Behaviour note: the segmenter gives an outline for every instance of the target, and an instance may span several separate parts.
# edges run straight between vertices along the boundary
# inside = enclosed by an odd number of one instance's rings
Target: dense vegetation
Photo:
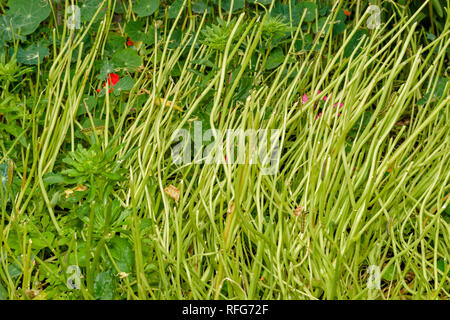
[[[121,0],[0,0],[0,289],[0,299],[448,299],[450,295],[450,133],[449,83],[450,1],[363,1],[231,0]],[[174,158],[174,134],[181,129],[195,136],[200,123],[200,135],[214,130],[279,130],[276,170],[267,174],[264,161],[237,163],[217,150],[217,162],[193,161],[178,163]],[[200,161],[204,148],[185,138],[195,159]],[[246,148],[246,159],[254,152]]]

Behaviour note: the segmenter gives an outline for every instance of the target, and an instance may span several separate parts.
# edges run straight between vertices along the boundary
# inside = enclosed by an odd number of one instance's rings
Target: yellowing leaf
[[[180,111],[183,111],[183,109],[174,103],[174,102],[160,98],[156,98],[155,101],[156,105],[160,106],[163,105],[164,101],[165,101],[164,107],[165,106],[171,107],[173,108]]]
[[[169,196],[174,199],[176,203],[178,203],[180,196],[180,190],[174,186],[172,185],[167,186],[169,187],[164,188],[164,192]]]
[[[80,185],[76,186],[74,190],[77,191],[84,191],[88,188],[87,187],[83,185]]]
[[[67,189],[65,190],[64,191],[66,200],[68,198],[69,198],[70,195],[73,194],[74,191],[71,189]]]

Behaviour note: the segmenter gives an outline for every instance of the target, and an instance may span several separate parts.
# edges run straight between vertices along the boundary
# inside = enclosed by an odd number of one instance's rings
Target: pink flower
[[[306,104],[307,100],[308,102],[308,98],[307,94],[303,94],[302,99],[302,103],[305,104]]]
[[[302,104],[306,104],[309,98],[307,94],[303,94],[302,97]],[[343,102],[340,103],[336,102],[334,105],[335,108],[339,104],[339,108],[341,108],[345,105],[344,104]],[[321,116],[322,112],[319,112],[315,118],[316,119]],[[329,97],[325,96],[323,98],[324,101],[327,101]],[[317,107],[317,104],[318,103],[314,104],[314,111]],[[317,94],[321,94],[322,91],[320,90],[318,90]],[[338,116],[342,115],[339,112]]]

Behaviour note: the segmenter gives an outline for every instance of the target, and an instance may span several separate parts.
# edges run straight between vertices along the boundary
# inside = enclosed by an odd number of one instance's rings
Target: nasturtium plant
[[[93,19],[96,12],[102,4],[103,0],[84,0],[80,5],[80,21],[83,22],[89,22]],[[96,21],[100,20],[103,16],[101,12],[95,18]]]
[[[342,33],[346,28],[346,23],[347,17],[343,10],[339,10],[337,13],[334,23],[333,28],[333,34],[336,35]]]
[[[11,0],[8,2],[9,10],[7,11],[7,15],[12,18],[12,22],[15,32],[19,31],[19,34],[24,35],[28,35],[32,33],[37,29],[41,22],[45,20],[49,16],[51,9],[48,1],[34,0]]]
[[[207,5],[206,1],[192,1],[191,3],[191,7],[193,12],[199,14],[203,14],[207,9],[209,13],[210,11],[211,13],[211,7]]]
[[[146,17],[152,15],[158,9],[159,5],[159,0],[136,0],[136,1],[133,5],[133,11],[140,17]]]
[[[101,80],[106,80],[108,75],[114,73],[115,69],[117,66],[107,59],[105,59],[102,63],[99,74],[98,79]]]
[[[82,99],[77,111],[77,116],[83,115],[87,113],[88,111],[92,113],[97,104],[97,99],[93,96],[85,94],[86,95],[83,95]],[[85,109],[87,108],[88,110]]]
[[[118,33],[112,32],[108,35],[105,46],[105,51],[108,56],[112,56],[115,52],[124,48],[125,48],[126,38]]]
[[[127,76],[122,78],[115,84],[113,92],[115,96],[119,96],[121,92],[125,91],[129,91],[133,88],[134,84],[134,80],[129,76]]]
[[[362,48],[364,43],[359,44],[361,40],[365,37],[368,38],[368,31],[365,29],[359,29],[361,30],[357,30],[347,45],[344,50],[344,53],[345,57],[350,57],[355,49],[359,46],[358,50],[355,54],[356,56],[360,52]]]
[[[317,8],[316,3],[312,2],[304,1],[306,2],[300,2],[298,5],[298,7],[300,12],[300,16],[301,18],[304,13],[305,15],[304,21],[307,22],[311,22],[315,20],[316,16],[316,10]],[[306,10],[306,13],[303,12]]]
[[[183,6],[184,0],[175,0],[169,8],[168,7],[167,14],[168,18],[171,19],[176,18],[178,14]]]
[[[222,8],[228,12],[235,12],[245,7],[245,0],[222,0],[221,4]]]
[[[40,43],[35,43],[24,49],[23,49],[19,47],[17,54],[17,61],[27,65],[36,65],[43,62],[43,59],[49,55],[49,49],[45,46]]]
[[[137,51],[131,48],[127,48],[117,51],[112,57],[112,63],[113,63],[115,67],[125,69],[129,71],[136,71],[142,64],[142,59],[137,52]]]

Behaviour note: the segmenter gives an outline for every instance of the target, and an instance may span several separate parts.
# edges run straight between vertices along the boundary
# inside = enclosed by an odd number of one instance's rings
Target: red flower
[[[351,12],[344,9],[345,10],[343,10],[345,15],[348,16],[350,16]]]
[[[111,92],[113,87],[119,80],[120,76],[114,73],[110,73],[112,74],[108,74],[108,86],[110,87],[109,92],[110,94]],[[97,92],[100,92],[101,90],[102,89],[97,89]],[[105,84],[104,82],[103,87],[106,87],[106,83]]]
[[[127,46],[133,46],[134,44],[134,42],[128,37],[127,36],[127,41],[126,42]]]

